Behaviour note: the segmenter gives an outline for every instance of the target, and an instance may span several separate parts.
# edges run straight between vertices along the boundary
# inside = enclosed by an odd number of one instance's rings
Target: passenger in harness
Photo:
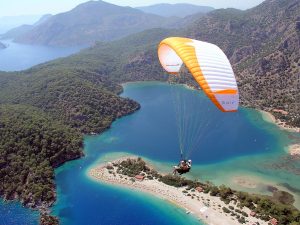
[[[192,165],[192,161],[191,160],[187,160],[183,159],[185,160],[181,160],[177,166],[174,166],[173,174],[176,175],[178,173],[180,175],[185,174],[183,173],[188,173],[190,170]]]

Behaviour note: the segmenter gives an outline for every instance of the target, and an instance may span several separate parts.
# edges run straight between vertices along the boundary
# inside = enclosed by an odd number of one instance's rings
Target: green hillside
[[[23,204],[32,207],[49,207],[55,200],[54,168],[66,161],[73,159],[78,158],[82,155],[81,148],[81,136],[79,132],[70,128],[55,120],[46,113],[39,109],[28,105],[11,104],[9,105],[0,105],[0,115],[1,119],[0,124],[0,178],[1,176],[0,191],[1,195],[6,199],[20,199]]]
[[[300,22],[299,18],[300,10],[300,2],[297,0],[289,0],[275,1],[267,0],[255,8],[244,11],[229,9],[216,10],[210,13],[193,24],[187,29],[186,36],[201,40],[208,41],[216,44],[223,49],[233,65],[235,73],[238,79],[239,88],[243,105],[271,111],[274,109],[279,109],[287,111],[289,115],[276,114],[277,117],[295,126],[300,126],[300,115],[299,111],[300,105],[300,80],[299,76],[300,70]]]

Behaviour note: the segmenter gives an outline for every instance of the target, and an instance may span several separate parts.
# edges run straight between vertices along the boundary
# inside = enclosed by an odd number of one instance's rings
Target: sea
[[[68,56],[75,53],[79,52],[85,46],[70,47],[66,47],[62,48],[58,47],[52,47],[36,45],[28,45],[24,44],[16,43],[11,40],[0,40],[3,44],[8,47],[4,49],[0,49],[0,71],[18,71],[27,69],[35,65],[58,58]]]
[[[89,169],[101,163],[113,160],[121,156],[138,155],[162,172],[167,173],[172,171],[172,166],[177,164],[180,157],[177,115],[174,106],[174,88],[177,93],[181,93],[186,103],[186,112],[193,118],[198,117],[190,124],[185,124],[185,131],[191,135],[187,139],[195,144],[193,150],[188,153],[188,157],[192,159],[193,165],[191,172],[186,176],[191,179],[196,179],[203,182],[210,181],[218,185],[225,184],[239,190],[269,195],[274,188],[287,191],[293,194],[296,200],[295,205],[300,209],[299,198],[300,194],[299,161],[291,160],[286,153],[288,145],[300,140],[299,134],[288,132],[280,129],[257,110],[241,107],[237,113],[221,113],[207,98],[202,92],[196,91],[181,85],[174,85],[158,82],[138,82],[123,84],[124,90],[121,96],[130,98],[140,103],[141,109],[134,113],[116,120],[108,130],[100,135],[84,136],[84,149],[85,157],[65,164],[56,170],[57,202],[52,208],[52,214],[59,217],[62,225],[127,225],[150,225],[154,224],[173,225],[192,224],[205,225],[191,214],[186,214],[185,210],[167,201],[148,194],[95,181],[88,176]],[[18,202],[6,203],[0,202],[0,224],[38,224],[38,216],[36,212],[23,208]]]

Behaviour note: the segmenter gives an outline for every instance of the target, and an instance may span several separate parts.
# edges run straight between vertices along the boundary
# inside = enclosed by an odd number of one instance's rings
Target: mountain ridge
[[[9,30],[19,26],[23,24],[33,24],[41,17],[38,15],[22,15],[18,16],[6,16],[0,17],[0,34],[2,34],[8,31]]]
[[[102,1],[90,1],[79,5],[70,11],[53,16],[43,23],[35,27],[31,30],[18,37],[14,41],[22,43],[55,46],[61,46],[84,45],[92,44],[96,41],[109,41],[123,37],[129,34],[136,33],[143,30],[159,27],[176,27],[179,18],[173,18],[169,19],[157,15],[144,13],[140,10],[129,7],[123,7],[115,5]]]
[[[31,25],[27,24],[24,24],[17,27],[13,28],[9,30],[3,34],[0,34],[0,38],[3,39],[15,39],[22,35],[23,35],[30,31],[36,26],[41,24],[51,17],[53,15],[49,14],[45,14],[47,15],[43,15],[38,21]]]
[[[232,9],[226,9],[216,10],[208,14],[197,21],[188,28],[184,33],[189,37],[213,43],[222,48],[230,60],[232,64],[238,80],[242,103],[245,105],[266,110],[276,114],[276,117],[286,121],[295,126],[300,126],[300,113],[299,115],[300,101],[296,101],[300,98],[299,92],[300,86],[299,72],[300,62],[300,20],[299,16],[300,10],[300,2],[296,0],[285,0],[281,1],[273,0],[267,0],[258,6],[248,10],[243,11]],[[277,108],[288,112],[290,115],[283,115],[271,111]]]
[[[214,10],[214,8],[213,7],[196,5],[183,3],[174,4],[162,3],[163,4],[158,4],[140,7],[137,7],[137,9],[141,10],[147,13],[150,13],[166,17],[170,17],[174,16],[183,18],[190,15],[198,13],[202,13],[205,14],[209,12]]]

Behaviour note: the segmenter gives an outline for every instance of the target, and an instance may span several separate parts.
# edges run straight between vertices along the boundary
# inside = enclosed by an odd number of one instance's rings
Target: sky
[[[41,15],[49,13],[54,14],[70,10],[79,4],[88,1],[86,0],[0,0],[0,18],[4,16],[34,15]],[[205,0],[105,0],[108,2],[118,5],[135,7],[155,4],[162,3],[172,3],[170,4],[179,3],[188,3],[200,5],[211,6],[215,8],[225,8],[232,7],[241,9],[245,9],[250,8],[257,5],[263,1],[263,0]]]

